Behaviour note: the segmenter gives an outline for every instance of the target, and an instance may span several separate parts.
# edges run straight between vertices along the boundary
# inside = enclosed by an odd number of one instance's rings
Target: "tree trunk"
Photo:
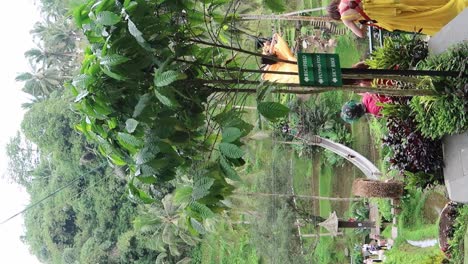
[[[399,89],[389,86],[366,87],[355,85],[344,85],[341,87],[328,86],[320,87],[301,86],[296,83],[291,83],[285,84],[275,83],[274,85],[281,87],[291,87],[284,89],[275,89],[270,92],[274,93],[295,94],[317,94],[330,91],[337,91],[339,90],[352,91],[356,93],[362,93],[369,92],[367,93],[395,96],[435,96],[440,94],[435,91],[427,89]],[[258,89],[256,88],[219,88],[211,86],[205,86],[207,90],[211,91],[213,93],[217,92],[240,93],[257,93]],[[257,86],[265,85],[265,83],[258,81],[230,80],[205,80],[201,82],[208,84],[251,84]]]
[[[338,23],[340,21],[333,20],[332,18],[325,16],[314,17],[310,16],[297,16],[277,15],[240,15],[240,20],[278,20],[299,21],[319,21],[334,22]]]
[[[234,195],[258,196],[263,197],[276,197],[295,198],[310,199],[314,200],[318,200],[339,201],[347,202],[351,201],[359,201],[363,199],[361,198],[348,198],[328,197],[319,196],[301,195],[284,194],[266,193],[246,193],[234,192]]]

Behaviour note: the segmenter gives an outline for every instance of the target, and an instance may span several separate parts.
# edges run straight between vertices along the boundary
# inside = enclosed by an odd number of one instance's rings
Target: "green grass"
[[[337,37],[338,43],[335,49],[335,53],[339,54],[340,60],[340,66],[344,68],[347,68],[360,61],[362,57],[361,54],[363,53],[359,52],[358,53],[358,48],[355,41],[353,37],[349,35],[343,35],[345,36],[341,36]]]
[[[443,258],[443,254],[440,249],[436,246],[427,248],[420,248],[412,246],[406,243],[404,243],[398,247],[398,250],[392,249],[385,252],[386,258],[385,263],[390,264],[400,264],[404,263],[419,264],[431,264],[440,263]]]
[[[392,221],[391,208],[390,199],[378,198],[371,198],[370,200],[377,205],[379,212],[379,213],[383,218],[385,220],[390,222]]]
[[[320,196],[329,197],[331,194],[332,183],[333,173],[332,168],[327,166],[322,166],[321,171],[321,173],[319,177],[319,194]],[[330,201],[326,200],[320,200],[319,205],[320,203],[320,215],[324,217],[328,217],[332,210]]]
[[[218,226],[218,233],[210,233],[205,236],[199,247],[199,251],[194,252],[196,256],[192,263],[197,264],[236,264],[240,263],[255,264],[259,263],[260,258],[256,252],[254,245],[250,244],[248,233],[242,228],[237,230],[229,228],[226,223],[220,223]]]
[[[398,236],[392,249],[388,250],[385,254],[387,257],[386,263],[415,263],[420,264],[439,263],[444,258],[438,246],[427,248],[421,248],[412,246],[407,243],[407,240],[415,240],[436,239],[438,236],[438,224],[427,224],[428,220],[424,219],[423,214],[423,208],[429,193],[425,193],[419,190],[410,190],[402,201],[402,211],[398,219]],[[388,239],[391,235],[391,227],[389,226],[380,234]]]
[[[417,228],[409,229],[403,229],[403,232],[399,232],[401,233],[399,234],[407,240],[417,240],[434,239],[438,237],[438,227],[435,223],[431,225],[426,225],[418,226]]]
[[[312,191],[311,181],[312,173],[312,163],[309,159],[299,158],[296,154],[292,154],[291,157],[293,160],[294,167],[293,180],[293,186],[296,194],[310,195]]]

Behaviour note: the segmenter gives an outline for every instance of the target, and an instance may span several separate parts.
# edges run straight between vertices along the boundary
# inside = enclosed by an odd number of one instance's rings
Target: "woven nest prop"
[[[396,181],[390,181],[386,182],[368,179],[356,179],[353,183],[352,191],[354,195],[362,197],[370,197],[393,198],[398,198],[402,196],[404,190],[402,182]]]

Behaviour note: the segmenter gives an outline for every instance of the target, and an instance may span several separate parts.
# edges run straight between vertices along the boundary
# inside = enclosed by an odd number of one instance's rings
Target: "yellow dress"
[[[273,37],[276,41],[276,42],[271,53],[281,59],[286,60],[293,61],[297,61],[296,57],[292,53],[290,49],[287,44],[282,37],[277,34],[274,34]],[[293,75],[288,75],[269,73],[265,73],[261,76],[263,80],[266,80],[271,82],[284,83],[299,83],[299,78],[297,74]],[[298,72],[298,65],[289,63],[281,62],[277,62],[267,66],[264,70],[272,71],[293,72]]]
[[[362,0],[364,12],[372,19],[377,21],[378,25],[390,31],[399,30],[410,32],[416,32],[422,29],[422,33],[429,35],[435,35],[441,28],[447,24],[468,6],[468,0]]]

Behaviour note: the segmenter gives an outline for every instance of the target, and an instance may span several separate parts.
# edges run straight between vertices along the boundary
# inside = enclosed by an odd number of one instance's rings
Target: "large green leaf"
[[[169,246],[169,250],[172,256],[180,256],[181,254],[178,248],[177,244],[170,244]]]
[[[203,225],[198,221],[194,218],[190,218],[190,224],[193,229],[200,234],[205,234],[206,232],[206,231]]]
[[[176,243],[174,233],[173,226],[169,224],[166,224],[164,227],[163,231],[161,235],[161,237],[164,243],[169,245],[174,244]]]
[[[148,144],[137,153],[135,157],[135,161],[137,165],[140,165],[148,162],[154,159],[159,152],[160,152],[160,148],[154,144],[150,143],[152,144]]]
[[[137,104],[135,107],[132,117],[135,118],[139,116],[143,111],[146,107],[150,101],[151,97],[151,95],[147,93],[148,94],[141,95]]]
[[[174,198],[174,202],[178,203],[179,204],[185,203],[187,204],[191,202],[192,200],[192,194],[193,188],[188,186],[183,186],[185,187],[178,187],[175,192]]]
[[[154,80],[154,83],[156,87],[162,87],[167,86],[174,82],[178,80],[186,79],[187,77],[185,74],[174,71],[170,70],[172,71],[168,71],[158,74],[159,73],[155,72]]]
[[[188,264],[192,263],[192,259],[188,257],[185,257],[185,258],[177,262],[176,264]]]
[[[276,119],[286,117],[290,111],[288,107],[287,107],[282,104],[275,102],[263,102],[259,104],[258,104],[257,108],[260,113],[266,118],[272,121],[275,121]]]
[[[230,127],[223,129],[222,136],[222,142],[230,143],[235,141],[241,137],[242,133],[239,128],[233,127]]]
[[[137,41],[140,45],[140,46],[149,51],[151,51],[152,50],[150,45],[148,43],[144,38],[142,33],[131,19],[127,18],[128,22],[128,28],[130,33]]]
[[[182,231],[179,233],[179,237],[188,245],[193,246],[197,245],[197,238],[195,237],[193,237],[189,235]]]
[[[158,181],[156,177],[152,176],[140,176],[136,177],[136,178],[143,183],[148,184],[153,184],[157,182]]]
[[[130,134],[126,133],[119,132],[117,135],[118,142],[125,148],[133,152],[137,150],[139,147],[143,146],[143,142],[138,138]]]
[[[130,197],[135,198],[136,198],[140,201],[147,204],[153,203],[156,201],[150,197],[147,193],[142,190],[138,188],[131,182],[129,182],[128,187]]]
[[[16,76],[15,81],[26,81],[32,79],[34,77],[31,73],[25,72],[23,73],[22,73]]]
[[[157,256],[157,257],[155,261],[155,264],[166,264],[167,262],[165,260],[168,255],[166,254],[168,253],[163,253],[165,252],[161,253]]]
[[[102,72],[103,72],[110,77],[117,80],[122,81],[127,79],[126,77],[116,73],[112,72],[108,67],[104,66],[102,67],[101,68]]]
[[[174,93],[171,89],[170,87],[158,87],[154,89],[155,95],[160,102],[165,105],[172,108],[175,107],[180,106],[175,97]]]
[[[214,183],[214,179],[213,178],[205,177],[200,177],[202,178],[198,178],[194,183],[193,191],[192,194],[192,198],[195,200],[197,200],[204,197],[209,194],[209,190],[213,184]]]
[[[112,66],[116,66],[126,62],[129,61],[129,58],[116,54],[110,54],[112,55],[103,56],[100,61],[100,64],[106,66],[110,67]]]
[[[79,89],[83,90],[87,90],[89,85],[93,83],[95,80],[92,76],[85,74],[80,74],[73,78],[72,85]]]
[[[112,12],[108,11],[103,11],[99,13],[98,13],[96,17],[96,23],[106,26],[111,26],[117,24],[119,21],[120,23],[120,16]]]
[[[86,91],[81,91],[76,97],[74,101],[76,103],[80,101],[84,98],[89,95],[89,91],[85,90]]]
[[[220,157],[220,164],[223,171],[228,178],[235,181],[241,181],[241,179],[235,169],[232,168],[224,157]]]
[[[282,0],[263,0],[264,4],[270,9],[274,12],[284,12],[286,9],[285,2]]]
[[[210,218],[214,216],[214,213],[205,205],[201,203],[196,202],[192,202],[189,206],[190,209],[199,216],[204,219]]]
[[[231,158],[235,159],[240,158],[244,155],[244,151],[239,147],[236,145],[229,143],[220,143],[219,145],[219,149],[222,154],[229,158]]]

